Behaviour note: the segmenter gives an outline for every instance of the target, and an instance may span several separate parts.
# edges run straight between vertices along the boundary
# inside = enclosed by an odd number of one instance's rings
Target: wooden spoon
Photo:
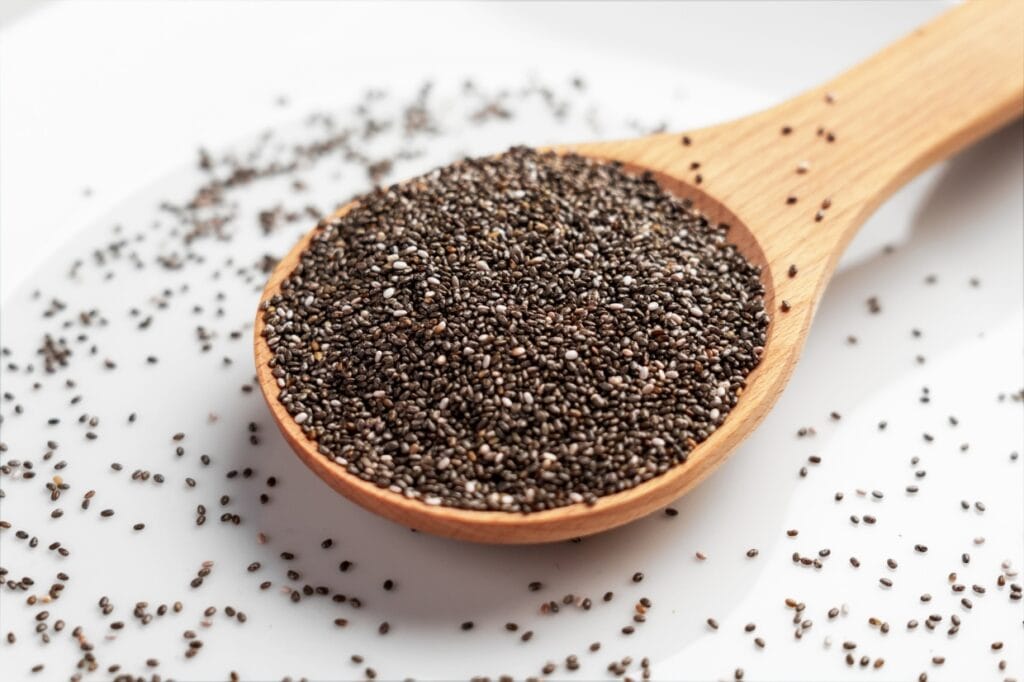
[[[588,535],[624,524],[665,506],[705,478],[759,423],[783,390],[800,353],[816,307],[841,253],[861,224],[887,196],[928,166],[960,150],[1024,113],[1024,3],[1019,0],[975,0],[948,12],[830,82],[762,113],[685,134],[659,134],[639,139],[560,146],[555,150],[622,162],[631,170],[652,172],[666,190],[689,199],[712,220],[731,225],[729,235],[747,259],[761,266],[771,320],[762,363],[750,374],[745,392],[721,427],[691,452],[686,462],[630,490],[603,497],[594,505],[579,504],[528,514],[429,506],[357,478],[318,451],[277,400],[278,388],[268,363],[272,355],[263,335],[262,309],[255,323],[255,355],[259,383],[273,415],[289,444],[306,464],[335,489],[362,506],[406,526],[444,536],[489,543],[537,543]],[[275,295],[317,230],[307,234],[277,266],[263,292],[263,301]],[[334,214],[339,217],[352,208],[352,202]]]

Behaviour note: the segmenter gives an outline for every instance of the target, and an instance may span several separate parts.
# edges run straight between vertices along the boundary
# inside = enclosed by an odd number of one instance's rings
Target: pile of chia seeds
[[[768,320],[758,271],[727,240],[727,227],[712,225],[685,202],[662,191],[653,178],[630,175],[614,164],[518,147],[498,156],[462,161],[365,196],[345,216],[324,222],[280,292],[264,304],[265,336],[274,356],[270,363],[281,390],[278,398],[322,453],[363,479],[429,504],[471,509],[528,512],[586,502],[634,487],[679,464],[724,421],[762,354]]]

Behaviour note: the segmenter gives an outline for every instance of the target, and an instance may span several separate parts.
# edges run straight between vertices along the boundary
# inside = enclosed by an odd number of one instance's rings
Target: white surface
[[[0,563],[17,575],[49,576],[60,567],[44,546],[56,537],[73,549],[69,587],[50,617],[88,625],[100,659],[142,674],[144,657],[158,656],[161,674],[181,680],[223,679],[232,668],[248,679],[343,679],[360,673],[347,656],[361,652],[384,678],[446,679],[507,672],[523,677],[574,652],[584,662],[577,679],[606,678],[605,665],[616,655],[651,656],[656,678],[727,679],[741,665],[750,679],[913,679],[924,669],[931,680],[1002,679],[995,662],[1005,657],[1008,676],[1024,676],[1021,607],[993,585],[1003,559],[1022,565],[1022,464],[1007,455],[1021,448],[1021,403],[995,401],[1022,385],[1021,132],[1007,130],[910,185],[885,205],[858,236],[823,302],[803,359],[782,401],[759,430],[710,481],[676,505],[678,518],[659,516],[578,544],[528,548],[481,548],[420,536],[374,518],[329,492],[286,451],[257,395],[241,396],[237,387],[251,376],[247,342],[224,342],[196,366],[189,305],[228,290],[227,319],[244,325],[251,318],[252,292],[235,281],[198,284],[170,315],[189,321],[177,335],[166,319],[138,348],[136,336],[95,331],[104,355],[135,358],[114,374],[78,367],[74,377],[92,390],[80,409],[102,417],[100,441],[85,442],[76,423],[44,433],[44,421],[71,393],[55,385],[18,418],[2,402],[7,458],[36,458],[42,484],[41,441],[59,434],[72,485],[64,519],[50,520],[48,500],[5,478],[0,517],[40,535],[41,547],[30,551],[0,533]],[[42,330],[10,320],[38,320],[39,303],[28,303],[29,275],[45,262],[62,278],[71,255],[106,237],[115,218],[131,233],[148,225],[158,199],[177,194],[191,171],[166,172],[193,162],[198,143],[218,149],[241,135],[353,101],[366,83],[384,83],[404,92],[424,75],[454,84],[467,72],[501,84],[520,83],[530,71],[555,81],[576,70],[590,80],[612,131],[628,115],[689,126],[733,116],[782,98],[851,63],[938,11],[933,4],[615,4],[407,5],[402,4],[65,3],[34,13],[0,33],[0,272],[3,344],[30,355]],[[35,662],[47,660],[46,679],[63,679],[76,658],[64,635],[42,650],[27,628],[33,611],[7,590],[0,592],[0,631],[17,630],[19,644],[0,643],[0,678],[21,680]],[[148,271],[128,287],[86,279],[79,290],[55,284],[82,309],[96,291],[109,317],[146,302],[168,277]],[[286,567],[276,555],[295,550],[305,580],[364,597],[362,612],[317,602],[294,605],[276,591]],[[201,655],[185,663],[180,635],[209,604],[242,607],[250,617],[245,627],[216,620]],[[589,611],[537,616],[539,601],[572,592],[597,598],[611,588],[617,600]],[[517,139],[520,128],[468,133],[436,155],[492,149]],[[282,479],[266,508],[253,499],[259,486],[221,479],[224,470],[245,465]],[[130,618],[130,603],[185,600],[187,612],[141,628]],[[95,599],[108,593],[129,625],[117,641],[103,643]],[[169,476],[161,489],[116,478],[105,469],[114,459]],[[839,645],[848,638],[887,663],[881,672],[846,668]],[[950,571],[989,589],[967,614],[945,582]],[[617,634],[641,594],[655,601],[647,623],[630,639]],[[815,626],[797,643],[783,598],[804,600]],[[244,527],[221,527],[216,497],[233,494]],[[197,490],[184,489],[180,478],[195,473],[199,451],[216,459]],[[820,572],[791,563],[793,550],[811,556],[824,546],[833,552]],[[202,560],[216,557],[215,574],[193,595],[186,585]],[[537,631],[525,646],[501,629],[507,619]],[[943,613],[940,628],[905,633],[905,622]],[[186,430],[187,466],[173,458],[169,435]],[[270,248],[266,243],[235,242],[241,264]],[[137,403],[149,406],[132,431],[122,430],[123,416]],[[90,514],[78,514],[77,501],[87,487],[100,490]],[[27,396],[26,377],[5,373],[3,389]],[[248,421],[260,422],[263,444],[253,451],[245,440]],[[206,527],[196,531],[191,510],[200,502],[212,510]],[[758,651],[742,627],[753,620],[769,646]],[[535,122],[530,134],[557,140],[559,128]],[[824,458],[804,480],[796,475],[810,453]],[[985,515],[960,510],[960,499],[985,501]],[[848,523],[852,513],[878,515],[875,527]],[[850,615],[829,623],[825,611],[848,602]],[[954,611],[965,620],[956,638],[944,634]],[[869,615],[892,623],[886,637],[867,625]],[[882,503],[856,496],[855,488],[885,491]],[[883,314],[868,316],[864,299],[879,295]],[[340,575],[334,566],[345,557],[358,562],[352,574]],[[928,476],[916,481],[909,459],[917,454]],[[97,524],[98,509],[117,508],[112,523]],[[817,437],[797,440],[796,428],[814,425]],[[400,582],[393,595],[378,588],[386,576]],[[55,255],[72,234],[91,224],[74,245]],[[353,620],[344,632],[330,625],[337,614]],[[549,587],[536,595],[524,589],[535,578]],[[395,628],[383,639],[374,630],[385,619]],[[263,579],[275,580],[274,593],[256,592]],[[265,565],[255,576],[243,571],[256,558]],[[344,177],[339,199],[361,180]],[[154,369],[141,363],[149,352],[162,357]],[[931,388],[931,404],[917,402],[923,385]],[[913,481],[923,490],[912,499],[902,492]],[[878,589],[883,574],[896,581],[893,590]],[[138,519],[148,524],[140,536],[127,529]],[[628,581],[636,569],[648,575],[640,586]],[[457,630],[463,619],[477,622],[471,634]],[[260,529],[272,538],[261,548],[253,538]],[[287,109],[273,105],[278,93],[291,98]],[[337,545],[326,553],[318,543],[330,535]],[[585,650],[594,639],[605,644],[598,655]],[[717,633],[704,626],[709,615],[721,622]],[[588,132],[577,123],[566,125],[576,138]],[[221,354],[235,358],[231,369],[218,366]],[[282,248],[298,229],[276,235]]]

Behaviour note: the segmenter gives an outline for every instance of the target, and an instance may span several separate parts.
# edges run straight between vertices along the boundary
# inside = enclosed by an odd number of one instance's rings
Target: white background
[[[167,646],[163,673],[179,679],[219,679],[232,667],[251,679],[277,679],[286,674],[338,680],[358,673],[346,656],[359,650],[387,677],[447,678],[509,671],[521,676],[601,639],[609,651],[650,653],[657,678],[718,679],[743,666],[749,679],[913,679],[924,669],[932,679],[1002,679],[995,661],[1008,659],[1006,675],[1024,677],[1020,610],[991,588],[1001,560],[1022,564],[1022,466],[1007,455],[1021,446],[1021,404],[996,403],[996,395],[1022,386],[1021,137],[1019,127],[1001,133],[911,184],[884,206],[857,238],[821,306],[807,352],[777,410],[716,476],[678,505],[682,515],[670,523],[663,516],[572,546],[506,550],[418,538],[336,500],[291,461],[289,485],[309,487],[316,511],[342,514],[344,532],[323,518],[292,519],[280,531],[316,537],[349,533],[347,551],[403,586],[374,617],[397,625],[391,640],[377,638],[371,623],[324,643],[322,630],[277,603],[250,619],[256,641],[226,636],[187,665]],[[350,102],[366,83],[406,82],[410,77],[565,72],[601,75],[624,89],[601,94],[613,106],[635,112],[680,102],[672,122],[689,127],[728,118],[785,98],[848,66],[942,10],[946,3],[378,3],[66,2],[32,11],[0,30],[0,287],[4,308],[23,304],[15,290],[73,235],[174,169],[192,162],[197,145],[220,145],[312,110]],[[602,586],[656,601],[650,621],[634,640],[613,645],[622,615],[561,616],[530,649],[509,647],[500,626],[509,610],[525,621],[537,606],[521,586],[536,577],[552,584],[550,599],[571,590],[597,595]],[[959,607],[943,581],[965,550],[975,556],[968,581],[990,586],[956,638],[946,638],[949,615]],[[43,654],[27,636],[3,654],[0,676],[18,680]],[[837,648],[847,638],[888,662],[882,671],[847,669]],[[782,598],[791,595],[806,602],[815,625],[803,642],[794,642]],[[820,574],[791,565],[788,554],[828,546],[834,554]],[[927,491],[912,501],[903,496],[915,454],[928,466]],[[904,622],[935,611],[946,617],[936,633],[904,633]],[[100,584],[113,559],[77,565],[76,584]],[[16,629],[30,617],[22,605],[8,598],[0,615],[0,630]],[[604,653],[577,674],[579,680],[606,677]],[[741,626],[753,620],[770,646],[757,651]],[[844,520],[851,513],[879,515],[878,528],[854,527]],[[810,453],[825,459],[805,481],[795,475]],[[960,513],[959,499],[985,500],[987,514]],[[894,632],[883,638],[865,622],[870,615],[890,621]],[[885,490],[887,500],[872,507],[854,489]],[[851,614],[830,625],[823,612],[848,602]],[[227,577],[211,589],[252,596]],[[880,295],[884,314],[868,316],[864,299]],[[808,424],[819,430],[816,440],[797,440],[792,432]],[[471,637],[457,631],[457,623],[472,617],[479,623]],[[640,568],[649,576],[638,593],[627,577]],[[924,384],[935,396],[927,407],[916,401]],[[892,575],[897,588],[882,592],[876,579]],[[3,515],[32,511],[6,500]],[[962,422],[954,434],[943,421],[953,412]],[[709,615],[723,623],[717,634],[702,625]],[[873,425],[884,417],[893,425],[883,437]],[[931,606],[916,601],[924,590],[937,595]],[[846,562],[855,553],[865,565],[856,573]],[[920,432],[937,433],[936,444],[924,446]],[[930,546],[926,559],[914,554],[917,541]],[[700,565],[691,557],[700,548],[712,558]],[[883,567],[886,556],[900,561],[897,573]],[[1006,642],[998,656],[987,649],[994,639]],[[830,502],[836,490],[846,491],[843,507]],[[935,653],[948,657],[943,668],[928,663]],[[883,243],[898,246],[894,255],[879,255]],[[748,547],[761,548],[757,561],[745,559]],[[939,274],[937,286],[923,285],[927,273]],[[923,340],[910,339],[911,326],[925,330]],[[799,540],[786,538],[787,528],[800,528]],[[20,437],[8,423],[4,439]],[[1,557],[14,570],[13,552]]]

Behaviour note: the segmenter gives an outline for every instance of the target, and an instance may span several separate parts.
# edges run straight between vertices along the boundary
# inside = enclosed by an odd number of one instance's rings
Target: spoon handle
[[[798,265],[805,284],[814,283],[800,297],[814,308],[842,252],[867,217],[889,195],[928,166],[958,151],[1024,114],[1024,0],[972,0],[949,11],[827,83],[772,108],[740,119],[695,131],[684,137],[662,135],[639,156],[641,163],[702,187],[751,228],[772,270],[783,273],[791,264]]]
[[[949,11],[816,90],[804,95],[812,100],[833,99],[830,109],[813,108],[825,129],[838,128],[836,143],[851,147],[835,169],[837,184],[857,183],[863,196],[871,198],[866,209],[870,212],[890,194],[932,164],[950,156],[1024,114],[1024,3],[1019,0],[972,0]],[[803,110],[808,102],[801,102],[794,110]]]

